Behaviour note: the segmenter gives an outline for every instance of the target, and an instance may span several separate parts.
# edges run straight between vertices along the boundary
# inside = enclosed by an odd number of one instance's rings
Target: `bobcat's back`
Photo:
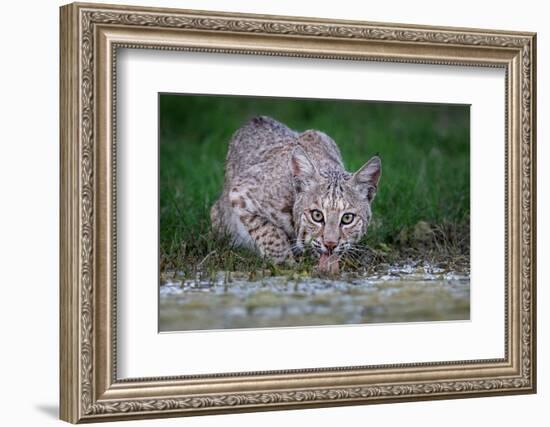
[[[290,176],[288,167],[291,154],[297,146],[301,146],[309,156],[318,166],[320,170],[337,168],[343,170],[343,166],[340,152],[333,140],[321,132],[314,130],[310,130],[300,133],[290,129],[283,124],[269,117],[259,116],[250,120],[234,134],[230,142],[226,162],[226,184],[235,178],[250,175],[254,178],[258,178],[257,172],[261,170],[263,175],[273,179],[282,175],[288,178]]]

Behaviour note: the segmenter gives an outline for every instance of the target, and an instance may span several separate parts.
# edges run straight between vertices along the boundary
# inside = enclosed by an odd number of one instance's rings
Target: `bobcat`
[[[381,172],[381,159],[375,155],[354,174],[345,171],[338,145],[328,136],[319,130],[309,130],[299,133],[269,117],[259,116],[249,121],[234,134],[229,144],[225,170],[225,182],[223,192],[211,209],[211,220],[213,228],[220,232],[229,234],[234,244],[252,248],[275,263],[294,263],[294,257],[309,247],[319,259],[319,269],[323,271],[338,272],[338,259],[366,233],[372,215],[371,206],[376,193]]]

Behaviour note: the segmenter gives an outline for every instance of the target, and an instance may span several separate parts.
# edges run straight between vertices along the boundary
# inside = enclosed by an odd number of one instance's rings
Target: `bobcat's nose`
[[[333,241],[324,241],[324,244],[327,249],[331,254],[336,247],[337,245],[337,242]]]

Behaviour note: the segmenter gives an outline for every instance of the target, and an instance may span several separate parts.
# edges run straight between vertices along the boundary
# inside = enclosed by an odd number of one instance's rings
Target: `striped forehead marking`
[[[321,174],[325,178],[326,182],[325,191],[323,195],[323,202],[322,204],[325,209],[329,208],[342,210],[345,206],[344,205],[345,198],[344,197],[344,183],[349,180],[350,176],[347,172],[345,172],[334,170],[328,170]]]

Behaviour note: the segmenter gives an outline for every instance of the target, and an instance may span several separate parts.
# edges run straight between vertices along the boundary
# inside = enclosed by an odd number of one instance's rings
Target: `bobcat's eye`
[[[324,217],[321,211],[315,209],[311,211],[311,215],[312,219],[316,222],[323,222],[324,218]]]
[[[344,225],[348,225],[352,223],[355,217],[355,215],[351,213],[346,213],[342,216],[341,221],[341,223]]]

